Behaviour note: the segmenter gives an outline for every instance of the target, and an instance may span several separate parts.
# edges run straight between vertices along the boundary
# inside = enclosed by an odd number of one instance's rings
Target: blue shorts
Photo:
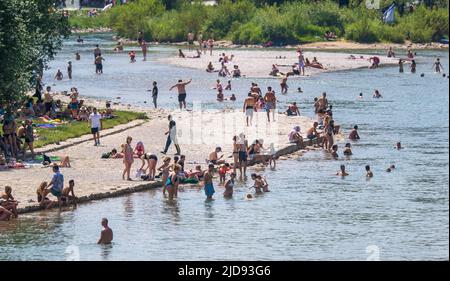
[[[91,128],[91,133],[94,134],[98,133],[99,132],[99,128]]]
[[[61,196],[61,192],[60,190],[56,190],[52,188],[53,189],[50,189],[52,195],[56,196],[54,197],[59,197]]]
[[[213,195],[215,192],[213,185],[214,184],[209,183],[207,184],[205,184],[205,188],[204,188],[206,196],[208,196],[208,197]]]

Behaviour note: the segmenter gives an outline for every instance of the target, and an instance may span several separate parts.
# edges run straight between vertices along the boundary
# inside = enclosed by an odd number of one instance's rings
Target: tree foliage
[[[0,104],[6,104],[13,107],[15,101],[19,101],[30,88],[37,74],[41,73],[48,61],[54,58],[57,50],[61,47],[62,41],[62,37],[68,35],[70,31],[67,19],[63,15],[63,13],[55,8],[60,4],[58,0],[0,0]]]

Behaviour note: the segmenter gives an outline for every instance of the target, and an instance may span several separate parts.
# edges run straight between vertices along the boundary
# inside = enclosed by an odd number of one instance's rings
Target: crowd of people
[[[170,200],[177,198],[183,184],[190,183],[199,184],[203,189],[207,200],[213,200],[215,195],[214,178],[218,176],[219,185],[223,187],[223,197],[232,199],[238,178],[241,182],[247,180],[247,168],[254,163],[275,168],[277,155],[273,142],[265,146],[263,139],[256,139],[250,143],[243,132],[233,137],[232,154],[229,158],[224,155],[221,147],[216,147],[209,153],[204,165],[198,165],[193,169],[186,169],[186,155],[181,154],[176,121],[169,114],[165,148],[160,152],[162,159],[155,153],[148,152],[142,140],[133,145],[133,139],[130,135],[120,147],[102,155],[102,158],[119,159],[123,161],[122,180],[161,181],[163,194]],[[16,113],[6,112],[0,107],[4,133],[0,137],[0,165],[2,158],[17,158],[21,153],[24,158],[28,149],[35,158],[33,143],[36,135],[32,120],[36,118],[57,119],[89,123],[95,146],[100,146],[100,133],[105,118],[115,118],[110,102],[106,102],[106,110],[100,112],[98,109],[85,106],[76,88],[72,88],[67,95],[71,101],[65,105],[59,100],[55,100],[50,85],[44,92],[42,83],[38,77],[35,94],[26,101]],[[289,143],[301,145],[306,141],[314,142],[334,159],[339,159],[339,145],[336,141],[336,136],[341,133],[341,126],[334,120],[333,109],[325,92],[314,100],[313,107],[316,119],[310,127],[306,129],[305,140],[302,133],[302,128],[298,125],[293,128],[286,138]],[[61,166],[70,166],[69,158],[65,157],[62,164],[51,165],[54,174],[50,182],[42,182],[36,190],[37,203],[48,210],[57,204],[60,209],[65,205],[78,203],[74,193],[75,181],[71,179],[65,188],[64,177],[60,170]],[[245,117],[247,127],[253,126],[253,117],[255,112],[264,112],[268,122],[276,122],[279,101],[274,90],[270,85],[264,93],[258,83],[252,83],[243,104],[242,110]],[[297,49],[298,62],[292,65],[292,72],[281,73],[276,64],[272,66],[271,76],[282,76],[280,85],[282,94],[288,94],[287,77],[295,75],[305,76],[305,67],[327,69],[315,56],[310,62],[301,49]],[[221,53],[218,60],[220,68],[216,70],[212,62],[208,63],[206,71],[210,73],[217,72],[220,77],[238,78],[242,76],[239,66],[233,63],[234,56]],[[18,217],[18,202],[12,195],[12,188],[8,185],[0,198],[0,221]],[[198,33],[196,55],[192,57],[186,56],[181,49],[178,51],[180,59],[201,57],[209,52],[212,57],[214,39],[203,40],[203,35]],[[180,80],[170,87],[170,91],[176,89],[178,93],[178,103],[180,110],[186,109],[187,87],[193,80]],[[268,181],[263,175],[251,172],[252,186],[255,195],[270,191]],[[345,143],[343,153],[346,157],[353,155],[351,142],[360,140],[358,125],[354,125],[347,138],[350,142]],[[108,243],[112,241],[112,231],[108,225],[108,221],[105,217],[101,222],[104,228],[98,243]],[[103,62],[102,51],[98,45],[94,50],[95,73],[103,74]],[[214,88],[217,92],[217,101],[225,100],[224,91],[232,89],[231,79],[224,88],[219,78]],[[296,102],[291,102],[284,113],[288,116],[300,116],[300,111]],[[147,46],[142,31],[138,36],[138,42],[143,52],[143,60],[146,60]],[[157,109],[158,85],[154,80],[152,91],[153,106]],[[407,57],[411,63],[411,72],[415,73],[416,65],[413,53],[408,51]],[[381,60],[374,55],[368,59],[371,63],[370,68],[377,68]],[[345,165],[341,165],[339,170],[336,174],[343,177],[348,176]],[[433,66],[437,73],[444,69],[438,58]],[[194,45],[194,35],[190,32],[187,37],[190,50]],[[365,169],[367,178],[375,177],[370,166],[366,164]],[[130,63],[136,62],[136,51],[129,51]],[[72,63],[68,61],[67,78],[72,79]],[[59,80],[64,79],[64,74],[59,68],[54,79]],[[174,157],[166,156],[172,144],[176,151]],[[399,59],[400,72],[404,72],[403,65],[405,59]],[[379,91],[375,90],[373,98],[383,98]],[[123,52],[123,45],[119,44],[114,50]],[[16,115],[25,120],[18,126]],[[138,162],[135,177],[133,171],[134,161]],[[388,57],[396,57],[391,48],[388,52]],[[392,164],[386,171],[391,172],[396,167]],[[397,142],[396,149],[402,149],[401,144]],[[229,99],[236,102],[234,93]],[[76,42],[84,43],[80,36]],[[249,194],[245,198],[252,198],[253,194]],[[81,59],[78,52],[75,59]],[[358,98],[363,99],[362,92]],[[49,199],[50,195],[57,201]]]

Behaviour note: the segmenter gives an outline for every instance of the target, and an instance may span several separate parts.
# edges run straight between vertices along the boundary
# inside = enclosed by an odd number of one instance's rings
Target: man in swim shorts
[[[204,172],[204,184],[205,182],[204,190],[207,197],[207,200],[211,200],[213,199],[212,197],[215,192],[213,184],[213,181],[214,165],[209,163],[208,170]]]
[[[113,239],[113,233],[112,229],[108,226],[108,219],[104,218],[103,218],[101,222],[102,225],[104,229],[101,231],[101,235],[99,240],[98,240],[97,244],[111,244],[111,243]]]
[[[267,113],[268,122],[270,122],[270,113],[272,112],[273,117],[273,121],[275,121],[275,117],[276,101],[277,101],[276,98],[275,93],[272,89],[272,87],[268,87],[267,92],[264,97],[265,105],[265,109]]]
[[[192,79],[191,78],[188,82],[184,82],[181,80],[179,80],[177,84],[173,85],[170,89],[170,91],[175,88],[179,89],[178,90],[178,98],[180,109],[180,110],[184,107],[186,110],[186,99],[187,93],[186,95],[186,90],[185,86],[191,83],[192,81]]]
[[[60,211],[62,208],[62,203],[61,199],[62,193],[64,186],[64,176],[60,173],[59,166],[55,165],[54,164],[53,169],[54,175],[51,181],[46,188],[50,188],[50,192],[53,196],[57,197],[59,205]]]
[[[256,101],[252,94],[253,93],[249,93],[247,98],[245,99],[243,109],[244,114],[245,112],[246,118],[247,127],[252,125],[252,123],[253,115],[256,103]]]

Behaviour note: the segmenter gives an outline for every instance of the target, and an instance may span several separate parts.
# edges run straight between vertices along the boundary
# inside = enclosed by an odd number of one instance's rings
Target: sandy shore
[[[235,49],[223,51],[230,56],[234,54],[233,62],[229,64],[229,70],[232,70],[233,64],[238,65],[241,70],[242,75],[253,78],[274,78],[269,75],[273,64],[277,64],[281,72],[286,72],[291,71],[291,65],[298,61],[296,52],[291,50],[240,50]],[[367,68],[371,65],[368,60],[371,56],[354,53],[336,53],[316,51],[306,51],[303,55],[311,61],[317,56],[318,61],[323,64],[326,70],[307,67],[305,71],[307,76],[313,76],[321,73],[335,71],[348,70],[362,68]],[[216,69],[220,69],[219,55],[223,52],[216,50],[211,57],[209,54],[204,55],[197,59],[187,58],[183,59],[178,57],[174,52],[174,57],[160,59],[160,62],[174,65],[182,67],[194,68],[200,70],[205,71],[208,64],[211,61]],[[379,56],[381,61],[381,65],[397,65],[398,59]],[[185,51],[186,56],[193,56],[195,53]],[[302,76],[292,76],[288,79],[301,79]],[[350,54],[359,59],[349,59]],[[283,59],[276,58],[281,56]]]
[[[51,150],[56,147],[57,151],[50,153],[51,156],[70,156],[73,168],[63,168],[61,172],[65,175],[66,186],[70,179],[74,179],[76,183],[75,191],[77,196],[93,196],[97,194],[119,192],[135,188],[149,183],[137,179],[131,182],[122,180],[123,163],[121,159],[101,159],[101,155],[115,148],[119,149],[121,144],[125,142],[126,136],[133,136],[133,146],[139,141],[143,141],[147,152],[156,153],[159,159],[164,158],[160,152],[164,147],[166,140],[165,132],[168,126],[167,116],[170,112],[160,111],[146,111],[151,120],[127,130],[124,124],[119,132],[101,138],[101,146],[97,147],[85,135],[86,141],[61,149],[53,145],[41,148],[37,151]],[[226,161],[232,162],[232,136],[241,132],[245,133],[250,142],[256,139],[264,139],[265,147],[272,143],[277,151],[291,147],[287,137],[290,130],[297,125],[301,126],[303,135],[313,122],[307,117],[289,117],[281,114],[277,115],[277,121],[272,123],[266,123],[265,113],[256,114],[253,127],[246,127],[244,115],[241,111],[204,111],[182,112],[171,112],[177,122],[178,137],[182,152],[186,157],[186,170],[199,165],[206,169],[206,160],[209,154],[217,146],[222,146]],[[25,169],[11,169],[0,172],[2,180],[2,187],[7,184],[13,187],[13,195],[20,203],[21,208],[36,205],[36,189],[41,182],[51,180],[52,172],[50,168],[45,168],[37,164]],[[132,178],[142,162],[137,158],[132,168]],[[171,146],[168,156],[174,157],[175,149]],[[304,151],[299,151],[295,157],[299,157]],[[264,167],[255,167],[260,170]]]

